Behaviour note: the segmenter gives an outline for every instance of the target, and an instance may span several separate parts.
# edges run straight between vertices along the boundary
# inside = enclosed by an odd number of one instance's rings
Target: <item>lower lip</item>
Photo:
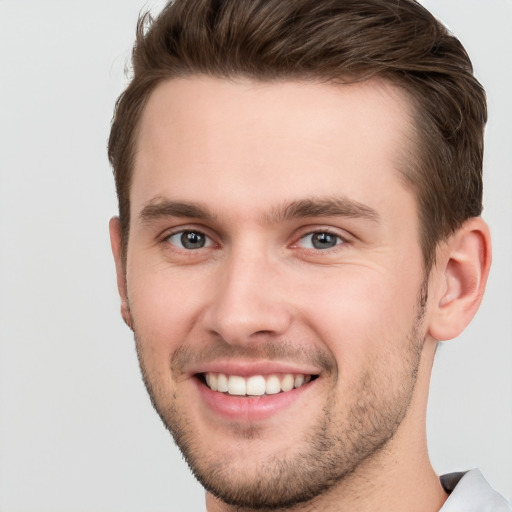
[[[271,417],[291,405],[302,397],[307,390],[314,386],[316,380],[310,382],[300,387],[287,392],[281,392],[276,394],[251,397],[252,396],[235,396],[213,391],[200,380],[196,378],[196,384],[203,400],[209,408],[216,414],[229,420],[240,421],[249,423],[263,420]]]

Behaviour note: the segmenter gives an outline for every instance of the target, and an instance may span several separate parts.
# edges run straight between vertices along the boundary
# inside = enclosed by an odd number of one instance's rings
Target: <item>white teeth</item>
[[[218,387],[217,381],[218,383],[218,378],[216,374],[207,374],[207,377],[209,376],[209,381],[208,378],[206,380],[207,383],[212,390],[217,391]]]
[[[228,375],[221,373],[212,373],[208,372],[204,376],[207,386],[214,391],[225,393],[235,396],[255,396],[270,395],[290,391],[295,388],[298,388],[311,381],[311,375],[298,374],[271,375],[266,376],[260,375],[256,375],[246,378],[234,375]]]
[[[292,390],[294,387],[294,379],[293,375],[290,374],[286,374],[281,381],[280,386],[281,390],[284,392]]]
[[[242,396],[246,394],[246,382],[243,377],[231,375],[228,380],[228,394],[233,395],[237,395]]]
[[[253,376],[247,379],[246,386],[246,394],[253,396],[260,396],[266,393],[266,382],[264,377],[260,375],[256,376]]]
[[[218,374],[217,383],[217,391],[222,392],[228,392],[229,387],[228,384],[228,380],[225,374]]]
[[[276,394],[280,392],[281,390],[279,378],[275,375],[272,375],[267,378],[266,383],[266,394]]]

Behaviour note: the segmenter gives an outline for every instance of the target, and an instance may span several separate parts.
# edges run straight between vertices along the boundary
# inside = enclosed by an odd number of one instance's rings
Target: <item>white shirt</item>
[[[512,512],[512,505],[500,494],[491,488],[491,487],[477,468],[464,473],[452,473],[447,475],[441,476],[441,482],[446,491],[450,493],[449,497],[439,512]]]

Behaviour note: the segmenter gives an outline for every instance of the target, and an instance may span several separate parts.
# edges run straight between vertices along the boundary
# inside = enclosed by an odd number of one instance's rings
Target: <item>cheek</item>
[[[148,355],[152,353],[160,360],[168,361],[174,350],[178,348],[192,328],[200,307],[200,300],[202,289],[194,279],[186,278],[181,278],[179,273],[157,268],[139,272],[134,272],[128,276],[128,297],[132,316],[139,341],[143,341],[143,348]],[[139,269],[145,267],[132,265]]]
[[[304,319],[335,356],[340,367],[346,366],[351,371],[362,364],[362,360],[369,354],[389,353],[395,349],[399,349],[405,337],[409,336],[417,314],[418,293],[421,286],[417,274],[413,280],[394,272],[372,269],[353,268],[336,271],[314,280],[314,284],[305,280],[301,284],[300,316]]]

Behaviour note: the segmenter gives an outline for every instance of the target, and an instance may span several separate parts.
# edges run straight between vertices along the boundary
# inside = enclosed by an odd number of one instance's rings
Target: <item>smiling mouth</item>
[[[284,393],[299,388],[316,379],[318,375],[294,374],[286,374],[256,375],[245,377],[220,373],[207,372],[198,375],[201,381],[213,391],[233,396],[257,396],[274,395],[280,393]]]

